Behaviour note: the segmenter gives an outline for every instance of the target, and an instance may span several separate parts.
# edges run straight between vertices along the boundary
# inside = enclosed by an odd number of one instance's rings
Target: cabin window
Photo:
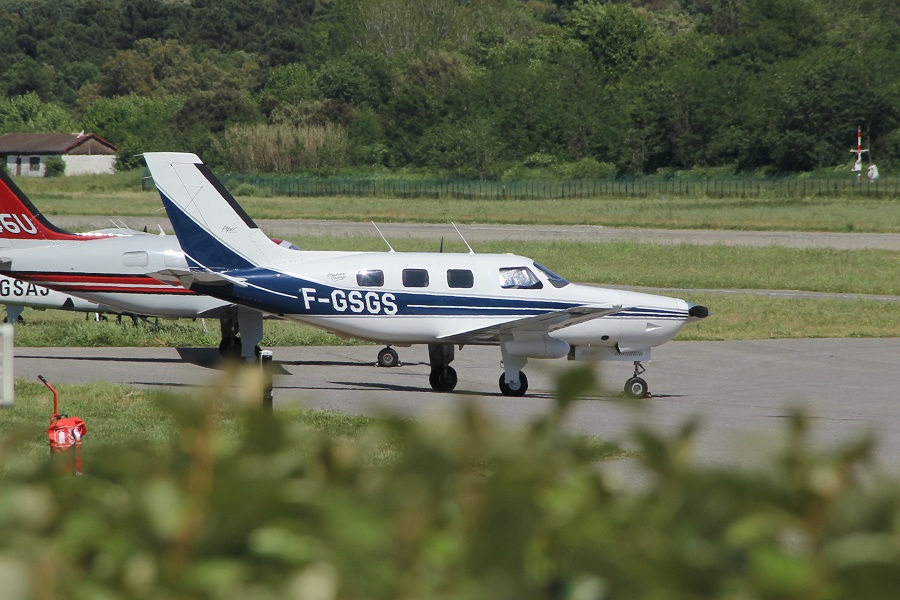
[[[561,288],[569,284],[570,282],[561,276],[553,272],[540,264],[535,262],[533,263],[534,267],[543,273],[554,287]]]
[[[404,269],[402,272],[402,282],[405,287],[428,287],[429,283],[429,275],[427,270],[423,269]]]
[[[380,270],[367,270],[357,272],[356,276],[357,284],[364,287],[384,287],[384,273]]]
[[[507,289],[541,289],[543,285],[529,268],[525,267],[515,267],[511,268],[501,268],[499,272],[499,276],[501,287]]]
[[[474,285],[474,276],[472,271],[467,269],[447,269],[447,283],[450,288],[472,288]]]
[[[33,157],[30,157],[30,170],[33,171],[39,171],[40,169],[40,157],[35,156],[31,156]]]
[[[149,264],[148,253],[144,251],[136,251],[134,252],[127,252],[123,254],[123,262],[124,266],[146,267]]]

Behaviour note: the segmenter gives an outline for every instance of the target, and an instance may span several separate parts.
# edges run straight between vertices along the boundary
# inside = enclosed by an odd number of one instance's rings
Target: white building
[[[0,156],[5,159],[7,172],[13,176],[45,176],[46,160],[53,156],[60,156],[66,164],[65,175],[114,173],[117,148],[113,145],[94,134],[76,133],[10,133],[0,136]]]

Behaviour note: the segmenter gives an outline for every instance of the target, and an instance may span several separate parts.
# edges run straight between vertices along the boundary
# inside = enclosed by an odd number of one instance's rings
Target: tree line
[[[575,178],[652,174],[780,174],[847,167],[859,125],[882,172],[900,164],[900,76],[892,66],[900,63],[900,6],[893,0],[653,0],[622,2],[593,0],[207,0],[0,0],[0,131],[93,131],[118,146],[120,168],[137,167],[137,153],[156,150],[192,150],[217,167],[246,172],[277,172],[397,169],[485,179],[515,179],[539,175]]]

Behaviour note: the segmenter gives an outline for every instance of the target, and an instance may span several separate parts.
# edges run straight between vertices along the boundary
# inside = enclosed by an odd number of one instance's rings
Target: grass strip
[[[233,451],[252,430],[256,406],[247,404],[246,397],[257,398],[257,393],[243,394],[246,373],[225,373],[218,387],[189,394],[187,404],[183,395],[105,383],[54,385],[59,394],[60,413],[83,418],[89,430],[82,447],[84,463],[88,469],[94,460],[103,460],[109,449],[127,448],[159,453],[184,433],[186,423],[197,419],[197,410],[208,411],[206,418],[218,432],[218,452]],[[287,406],[277,408],[277,421],[291,429],[293,440],[307,440],[294,445],[294,451],[300,455],[315,451],[317,437],[333,440],[354,440],[367,450],[366,463],[375,467],[387,465],[398,459],[400,451],[393,436],[403,427],[389,426],[386,420],[328,410],[310,410]],[[53,410],[52,393],[43,384],[19,379],[16,383],[16,397],[14,406],[4,410],[0,422],[0,481],[9,469],[20,470],[50,454],[46,430]],[[571,436],[592,461],[608,460],[634,455],[615,443],[593,436]],[[181,444],[191,444],[190,439],[184,439]]]
[[[88,465],[92,454],[103,450],[104,446],[161,447],[167,444],[178,431],[178,410],[174,407],[185,398],[158,391],[105,383],[54,385],[59,394],[60,413],[81,417],[87,423],[88,431],[83,447],[85,461]],[[29,459],[50,453],[46,431],[52,411],[52,393],[43,384],[19,379],[16,383],[16,397],[14,406],[3,411],[0,421],[0,439],[12,440],[15,449],[10,455],[19,459]],[[345,437],[357,440],[375,423],[376,419],[333,411],[290,409],[278,409],[279,420],[334,438]],[[208,402],[227,444],[238,444],[242,411],[237,407]],[[382,448],[382,452],[389,453],[389,448]]]
[[[619,227],[800,231],[900,233],[900,199],[864,197],[730,198],[682,197],[662,195],[653,197],[589,198],[534,200],[475,200],[446,198],[284,197],[240,197],[240,202],[251,216],[257,219],[332,219],[358,221],[489,223],[577,225],[597,225]],[[139,192],[141,171],[107,176],[87,176],[55,179],[39,178],[20,178],[17,183],[47,215],[153,216],[161,213],[161,203],[156,192]]]
[[[881,250],[840,250],[824,248],[750,247],[690,244],[664,245],[630,241],[599,243],[556,241],[550,242],[491,241],[475,243],[475,251],[481,253],[514,253],[533,258],[571,281],[597,284],[694,289],[776,289],[842,293],[900,295],[900,261],[896,252]],[[309,250],[325,250],[384,251],[384,241],[376,237],[321,238],[311,237],[292,241]],[[437,251],[438,244],[433,241],[407,238],[390,241],[397,251]],[[448,239],[444,243],[445,252],[467,252],[466,247],[459,239]]]

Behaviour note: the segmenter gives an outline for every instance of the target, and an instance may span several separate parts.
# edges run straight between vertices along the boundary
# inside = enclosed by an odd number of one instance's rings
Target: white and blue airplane
[[[179,280],[185,288],[259,311],[302,322],[342,335],[386,344],[379,361],[388,353],[387,363],[397,363],[392,345],[428,344],[431,370],[430,385],[436,391],[453,391],[458,376],[451,366],[456,348],[471,344],[499,344],[504,368],[499,378],[500,391],[507,396],[523,396],[529,385],[523,369],[529,359],[569,358],[576,360],[614,360],[634,362],[634,375],[626,381],[625,392],[635,398],[649,395],[642,362],[650,360],[652,348],[672,339],[687,322],[707,317],[708,308],[670,297],[574,284],[527,257],[508,254],[376,252],[302,251],[284,249],[266,237],[205,164],[195,154],[155,152],[143,154],[190,268],[168,269],[156,274],[163,280]]]

